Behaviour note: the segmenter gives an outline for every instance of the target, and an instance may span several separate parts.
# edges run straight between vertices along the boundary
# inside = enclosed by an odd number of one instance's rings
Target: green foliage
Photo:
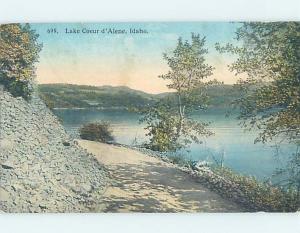
[[[240,118],[244,127],[251,129],[255,128],[260,130],[260,133],[254,142],[266,142],[274,140],[296,144],[297,149],[286,169],[282,169],[277,174],[281,173],[289,176],[288,181],[283,183],[289,187],[294,186],[300,192],[300,171],[299,154],[298,150],[300,143],[299,135],[300,135],[300,50],[300,22],[282,22],[260,23],[245,23],[237,30],[236,37],[241,46],[234,46],[228,43],[224,48],[217,44],[217,49],[221,52],[229,52],[237,56],[236,61],[230,66],[230,70],[238,74],[244,73],[247,77],[239,79],[237,86],[243,95],[235,103],[240,109]]]
[[[186,148],[186,146],[193,142],[200,143],[199,135],[206,136],[210,136],[212,133],[205,128],[209,125],[207,123],[199,122],[193,120],[186,116],[183,123],[179,122],[182,120],[178,114],[178,110],[176,106],[174,106],[172,99],[168,101],[168,99],[163,99],[152,106],[146,108],[142,111],[139,112],[143,114],[141,121],[146,123],[146,127],[145,129],[149,132],[145,135],[150,137],[150,142],[145,146],[151,150],[160,151],[175,151]],[[178,128],[180,124],[181,129],[180,136],[178,133]]]
[[[231,169],[222,167],[214,167],[213,170],[214,173],[219,175],[226,180],[231,182],[236,185],[241,192],[242,196],[247,200],[247,205],[256,211],[281,212],[292,212],[297,211],[300,206],[300,199],[299,192],[293,188],[285,189],[277,186],[270,183],[263,183],[259,181],[254,177],[251,177],[238,174],[232,171]],[[230,197],[230,193],[227,194],[228,190],[220,190],[223,191]],[[217,187],[219,190],[220,186]]]
[[[0,84],[3,84],[5,88],[15,96],[21,96],[28,100],[32,91],[32,81],[34,77],[35,73],[35,69],[34,65],[38,60],[38,54],[41,49],[41,45],[37,41],[38,36],[35,31],[30,28],[29,24],[22,25],[20,24],[2,24],[0,27]]]
[[[300,197],[300,156],[299,147],[298,145],[296,152],[290,156],[290,158],[286,166],[282,168],[276,170],[274,174],[275,177],[279,180],[278,183],[290,189],[295,188],[295,186],[297,190]]]
[[[191,43],[187,41],[183,42],[180,37],[178,43],[175,49],[170,55],[166,54],[163,55],[170,69],[165,75],[159,77],[169,81],[168,88],[176,92],[170,96],[160,100],[155,104],[142,111],[144,115],[142,121],[148,123],[146,128],[148,131],[147,136],[150,136],[150,142],[148,147],[154,150],[163,151],[175,151],[186,147],[193,142],[200,143],[199,136],[210,136],[212,133],[206,129],[207,123],[193,121],[189,116],[197,105],[200,108],[205,108],[208,103],[208,96],[206,92],[208,86],[216,84],[216,81],[206,81],[207,78],[212,75],[213,68],[205,63],[204,55],[209,52],[204,48],[205,38],[200,38],[200,36],[192,34]]]
[[[79,132],[81,138],[87,140],[103,142],[105,143],[110,142],[114,140],[114,136],[113,138],[112,133],[111,125],[107,122],[102,122],[98,123],[90,123],[86,124],[81,127]]]
[[[240,117],[245,127],[261,129],[261,133],[256,140],[264,142],[272,140],[276,137],[283,138],[290,142],[299,143],[300,125],[300,30],[300,22],[274,22],[272,23],[244,23],[242,27],[238,29],[236,39],[241,43],[241,47],[236,47],[230,44],[224,47],[217,45],[217,49],[222,52],[230,52],[237,55],[237,60],[230,66],[230,70],[234,71],[238,74],[244,73],[248,76],[239,80],[237,86],[243,93],[242,97],[236,101],[240,108]]]
[[[141,121],[146,123],[146,128],[147,132],[146,136],[150,136],[150,141],[145,147],[157,151],[175,151],[183,147],[178,141],[177,130],[176,128],[178,124],[179,120],[178,116],[171,111],[170,112],[168,106],[169,102],[161,101],[155,104],[154,106],[150,107],[148,106],[142,111],[143,117]]]
[[[178,165],[181,167],[192,168],[195,166],[196,163],[197,162],[189,159],[186,159],[183,155],[177,154],[174,155],[169,155],[168,158],[171,163]]]

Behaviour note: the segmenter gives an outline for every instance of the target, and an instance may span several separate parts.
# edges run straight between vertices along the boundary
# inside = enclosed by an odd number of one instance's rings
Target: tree
[[[143,112],[144,114],[142,121],[147,123],[148,136],[150,136],[150,140],[149,147],[154,150],[165,151],[169,150],[174,151],[185,147],[193,142],[200,143],[199,136],[208,136],[213,133],[206,129],[208,123],[194,121],[190,116],[193,110],[197,109],[202,109],[206,107],[208,103],[208,97],[205,91],[209,85],[217,82],[206,80],[212,75],[213,67],[205,63],[205,55],[209,51],[204,48],[205,40],[198,35],[192,34],[191,43],[188,41],[183,42],[181,37],[178,40],[177,46],[169,56],[166,52],[163,57],[166,61],[170,69],[166,74],[159,76],[161,78],[169,81],[168,88],[175,91],[173,95],[161,100]]]
[[[271,23],[245,23],[236,31],[236,38],[239,46],[228,44],[222,48],[218,43],[216,48],[221,52],[230,52],[237,56],[237,60],[230,65],[230,70],[237,74],[246,73],[246,78],[239,79],[237,86],[243,91],[243,95],[236,102],[240,109],[240,118],[244,126],[250,129],[256,128],[261,131],[255,142],[260,141],[264,143],[276,139],[294,144],[299,148],[300,120],[300,22],[273,22]],[[300,185],[299,152],[298,148],[291,161],[294,165],[298,163],[298,169],[293,169],[293,181],[298,187],[298,192]],[[292,170],[288,169],[290,173]]]
[[[245,126],[254,127],[261,130],[261,133],[257,139],[257,141],[265,142],[279,136],[286,139],[291,142],[299,142],[300,124],[300,51],[300,22],[285,22],[279,23],[244,23],[242,27],[237,30],[236,37],[237,41],[242,43],[242,47],[237,47],[229,44],[225,47],[221,47],[217,44],[217,49],[222,52],[230,52],[238,56],[237,60],[230,66],[230,70],[236,72],[236,74],[247,73],[247,79],[239,79],[237,86],[243,91],[243,95],[237,102],[240,107],[240,119],[244,121]]]
[[[28,99],[32,91],[32,81],[34,77],[35,73],[35,69],[34,65],[38,60],[38,54],[40,51],[42,46],[37,41],[38,36],[35,31],[31,29],[29,24],[22,25],[20,24],[4,24],[0,26],[0,83],[9,91],[15,96],[21,96]]]

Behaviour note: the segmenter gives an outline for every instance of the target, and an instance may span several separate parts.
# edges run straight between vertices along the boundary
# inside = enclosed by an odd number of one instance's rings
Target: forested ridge
[[[39,84],[39,93],[41,98],[53,108],[90,108],[101,107],[105,108],[114,107],[123,107],[127,108],[134,107],[141,107],[152,104],[156,101],[168,97],[172,97],[174,93],[170,92],[156,94],[152,94],[137,90],[135,90],[125,86],[119,86],[115,87],[111,86],[92,86],[84,85],[62,84]],[[232,87],[234,86],[222,84],[208,88],[208,94],[210,97],[210,108],[228,108],[231,104],[232,101],[239,97],[240,93]]]

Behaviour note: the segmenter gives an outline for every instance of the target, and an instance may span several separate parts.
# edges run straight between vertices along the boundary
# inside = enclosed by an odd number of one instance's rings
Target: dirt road
[[[105,212],[239,212],[244,210],[235,203],[224,199],[217,194],[204,187],[187,174],[179,170],[171,164],[161,161],[160,159],[149,156],[137,151],[123,147],[88,141],[80,140],[79,144],[90,152],[94,154],[97,160],[103,164],[109,171],[112,182],[104,194],[103,206]]]

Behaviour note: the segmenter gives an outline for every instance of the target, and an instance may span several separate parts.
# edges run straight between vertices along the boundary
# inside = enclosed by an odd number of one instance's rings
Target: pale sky
[[[30,24],[40,36],[39,41],[43,43],[43,48],[40,54],[40,61],[37,65],[37,79],[39,83],[65,83],[100,86],[104,85],[121,86],[125,86],[150,93],[158,93],[170,91],[166,86],[166,82],[157,76],[168,72],[168,67],[162,57],[162,53],[172,51],[176,46],[177,40],[180,35],[185,41],[191,38],[191,32],[198,33],[202,36],[206,36],[206,46],[209,51],[207,57],[207,63],[215,67],[213,78],[231,84],[236,82],[237,77],[228,70],[227,66],[232,60],[231,56],[219,54],[214,47],[216,41],[224,44],[228,42],[235,43],[234,39],[236,27],[240,26],[236,23],[215,23],[210,22],[200,23],[194,22],[192,23],[110,23],[88,24]],[[100,33],[100,31],[107,28],[122,29],[127,30],[128,34],[114,34]],[[147,30],[148,34],[129,34],[129,28],[143,29]],[[99,30],[99,34],[90,34],[82,33],[82,29],[88,29]],[[66,28],[71,29],[77,29],[81,32],[77,34],[65,33]],[[47,30],[55,27],[58,33],[47,33]]]

